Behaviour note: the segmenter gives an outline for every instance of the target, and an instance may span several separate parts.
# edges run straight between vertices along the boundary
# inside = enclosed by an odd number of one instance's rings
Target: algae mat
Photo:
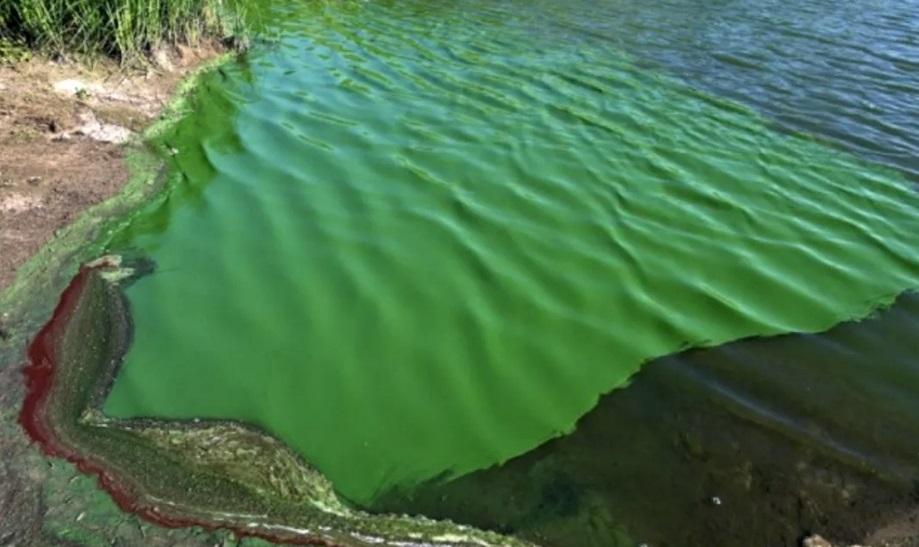
[[[590,32],[590,13],[556,20],[543,4],[465,2],[278,3],[265,9],[266,34],[275,38],[203,80],[190,115],[162,143],[171,153],[173,189],[110,235],[109,250],[152,258],[157,269],[128,289],[136,336],[104,409],[113,417],[224,418],[254,423],[284,440],[329,477],[344,497],[364,504],[390,488],[464,473],[506,460],[570,429],[602,394],[625,384],[645,361],[691,346],[713,345],[756,335],[818,331],[866,314],[919,284],[919,196],[902,176],[801,135],[776,132],[759,114],[638,64],[614,42]]]

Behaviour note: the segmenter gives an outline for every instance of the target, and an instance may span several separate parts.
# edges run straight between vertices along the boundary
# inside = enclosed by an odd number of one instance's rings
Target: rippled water
[[[590,32],[630,52],[650,69],[662,69],[681,78],[694,87],[748,104],[766,115],[780,130],[804,132],[878,162],[894,165],[919,183],[919,52],[919,8],[915,1],[869,0],[862,2],[837,2],[833,0],[809,0],[791,5],[780,0],[748,1],[670,0],[648,3],[621,0],[598,3],[591,8]],[[557,3],[556,15],[568,11],[567,4]]]
[[[111,239],[111,250],[152,257],[157,272],[128,289],[136,326],[135,341],[105,408],[113,416],[220,417],[254,422],[284,439],[329,476],[343,495],[359,503],[378,502],[385,491],[472,472],[514,458],[573,428],[605,392],[624,386],[645,362],[691,347],[713,346],[753,336],[820,331],[866,314],[919,284],[919,195],[915,190],[916,15],[908,3],[882,2],[851,17],[830,2],[810,2],[785,18],[775,6],[742,2],[536,2],[465,0],[457,2],[277,2],[264,6],[267,42],[205,79],[192,112],[163,143],[172,150],[174,190],[130,219]],[[876,373],[867,366],[853,368],[853,382],[871,382]],[[797,367],[784,367],[777,379],[797,385]],[[525,525],[488,521],[487,526],[528,529]],[[680,406],[650,397],[646,405]],[[607,453],[630,450],[626,441]]]

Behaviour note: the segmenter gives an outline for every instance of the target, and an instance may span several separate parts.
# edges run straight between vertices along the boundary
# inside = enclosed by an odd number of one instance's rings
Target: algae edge
[[[230,529],[240,536],[253,536],[285,543],[337,545],[492,545],[525,546],[527,542],[461,525],[419,517],[370,514],[347,507],[337,498],[329,481],[279,441],[249,425],[228,421],[204,420],[180,421],[144,420],[116,420],[104,416],[100,409],[131,339],[130,312],[120,284],[131,275],[112,257],[82,268],[62,296],[53,316],[30,345],[26,400],[21,417],[22,425],[50,456],[66,458],[84,472],[94,474],[123,510],[141,515],[148,520],[169,527],[197,526]]]
[[[337,545],[528,545],[525,541],[448,522],[408,516],[373,515],[348,508],[338,499],[329,481],[278,440],[250,426],[230,421],[201,421],[111,420],[100,409],[130,339],[130,313],[118,283],[125,270],[109,259],[82,267],[105,250],[105,236],[142,206],[169,191],[163,152],[153,144],[190,110],[189,100],[203,75],[233,57],[228,53],[198,68],[185,79],[158,121],[127,147],[126,159],[132,176],[119,194],[87,210],[73,223],[60,230],[19,271],[12,284],[0,296],[0,370],[21,364],[28,339],[52,316],[30,347],[31,358],[42,342],[53,361],[33,359],[27,370],[28,393],[20,420],[32,434],[46,437],[42,447],[47,455],[67,459],[85,473],[95,475],[120,508],[167,527],[197,526],[280,542]],[[51,315],[58,297],[63,293],[56,312]]]

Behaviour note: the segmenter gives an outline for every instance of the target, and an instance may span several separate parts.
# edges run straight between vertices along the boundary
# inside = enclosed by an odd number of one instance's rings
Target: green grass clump
[[[227,38],[241,35],[243,25],[242,0],[0,0],[0,42],[10,44],[23,44],[29,48],[57,55],[80,54],[104,54],[124,61],[139,58],[166,44],[184,43],[195,44],[203,37]]]
[[[21,43],[0,37],[0,63],[10,63],[23,62],[29,60],[31,57],[31,51]]]

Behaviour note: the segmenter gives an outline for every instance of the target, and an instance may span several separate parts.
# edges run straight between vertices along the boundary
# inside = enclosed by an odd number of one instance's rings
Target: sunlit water
[[[919,284],[919,196],[916,192],[916,6],[885,1],[851,16],[831,2],[808,2],[798,14],[815,22],[806,32],[761,3],[682,2],[428,1],[403,2],[272,2],[263,13],[265,37],[246,56],[205,78],[190,114],[166,140],[175,188],[112,234],[111,250],[153,258],[157,271],[128,289],[136,327],[135,340],[105,408],[113,416],[230,418],[254,423],[283,439],[330,477],[347,499],[368,505],[387,492],[500,464],[571,430],[605,393],[623,387],[645,362],[692,347],[713,346],[754,336],[820,331],[865,315]],[[918,376],[907,367],[879,376],[912,394]],[[868,365],[849,370],[855,383],[876,381]],[[717,395],[716,383],[693,378],[681,380]],[[795,385],[796,367],[783,367],[780,378]],[[889,411],[903,417],[913,408],[906,404]],[[675,405],[649,398],[643,405]]]

